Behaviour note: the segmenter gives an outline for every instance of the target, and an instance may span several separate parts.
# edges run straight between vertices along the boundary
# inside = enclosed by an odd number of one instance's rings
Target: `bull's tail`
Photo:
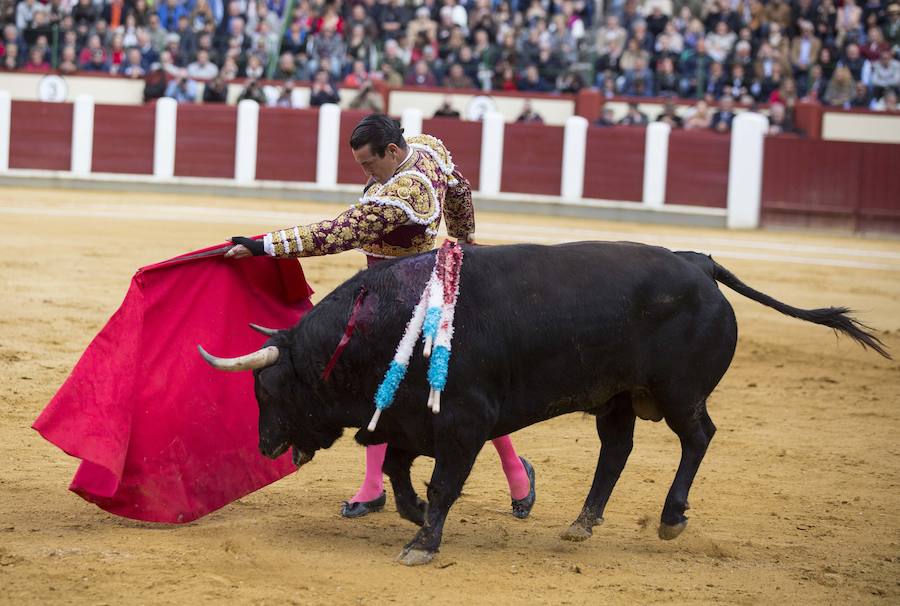
[[[870,331],[873,330],[848,314],[852,311],[845,307],[833,307],[813,309],[800,309],[781,302],[748,286],[728,270],[710,258],[712,263],[714,279],[742,295],[791,317],[825,326],[850,337],[864,347],[870,348],[886,358],[891,359],[883,342]]]

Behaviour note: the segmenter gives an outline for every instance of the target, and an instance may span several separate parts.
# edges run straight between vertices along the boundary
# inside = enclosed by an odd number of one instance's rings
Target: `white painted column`
[[[735,117],[732,124],[727,199],[727,227],[733,229],[756,229],[760,223],[764,144],[765,136],[768,130],[768,120],[763,116],[754,112],[744,112]]]
[[[571,116],[566,121],[564,131],[564,141],[562,162],[561,195],[563,199],[576,200],[582,198],[584,181],[586,150],[586,141],[588,126],[588,121],[580,116]]]
[[[238,184],[248,184],[254,182],[256,174],[258,133],[259,105],[256,101],[245,99],[238,104],[237,114],[236,141],[234,174]]]
[[[655,208],[661,208],[664,204],[666,188],[668,153],[668,144],[671,128],[669,124],[661,122],[651,122],[646,129],[643,183],[643,204],[648,207]]]
[[[177,114],[177,102],[171,98],[159,98],[156,104],[154,141],[154,150],[153,173],[155,177],[170,178],[174,175]]]
[[[401,125],[404,131],[404,136],[407,137],[414,136],[422,134],[422,127],[423,115],[420,109],[414,108],[407,108],[403,110],[402,115]]]
[[[70,170],[77,175],[87,175],[91,174],[93,143],[94,111],[94,99],[89,95],[83,94],[76,97],[73,107],[73,113]]]
[[[333,186],[337,184],[339,142],[340,143],[340,122],[341,108],[335,104],[325,104],[320,107],[319,112],[317,151],[316,183],[320,186]]]
[[[0,172],[8,171],[9,165],[9,150],[11,126],[11,97],[8,91],[0,90]]]
[[[504,138],[504,131],[505,125],[503,115],[498,112],[488,112],[483,117],[480,168],[480,174],[479,178],[480,184],[479,190],[481,194],[491,195],[499,193],[502,173]]]

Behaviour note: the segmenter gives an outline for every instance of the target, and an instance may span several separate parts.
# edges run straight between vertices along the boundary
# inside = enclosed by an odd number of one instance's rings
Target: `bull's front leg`
[[[411,566],[429,563],[439,550],[444,524],[450,508],[460,495],[464,484],[470,473],[477,455],[484,443],[483,439],[465,445],[455,440],[450,444],[446,441],[436,443],[435,466],[427,493],[428,501],[425,518],[425,523],[411,542],[406,545],[398,558],[401,563]]]
[[[419,526],[423,525],[425,521],[426,502],[419,498],[412,485],[410,477],[410,468],[417,455],[389,446],[387,451],[383,470],[389,476],[393,490],[398,513],[403,518]]]

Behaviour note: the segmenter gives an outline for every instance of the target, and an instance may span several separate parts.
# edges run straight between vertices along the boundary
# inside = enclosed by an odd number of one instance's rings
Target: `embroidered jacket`
[[[398,257],[426,251],[432,249],[442,214],[450,236],[462,238],[474,232],[474,214],[469,183],[455,168],[450,154],[441,141],[427,134],[406,138],[410,153],[391,178],[383,184],[375,183],[368,187],[357,203],[334,219],[272,232],[264,237],[267,254],[282,257],[300,257],[325,255],[359,248],[368,255],[378,257]]]

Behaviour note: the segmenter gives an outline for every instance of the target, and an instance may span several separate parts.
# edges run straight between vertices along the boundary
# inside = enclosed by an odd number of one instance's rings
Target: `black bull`
[[[359,444],[389,443],[384,470],[390,477],[400,515],[422,527],[400,555],[405,564],[427,563],[438,550],[447,513],[457,498],[485,441],[569,412],[593,414],[601,446],[594,479],[580,514],[563,536],[574,541],[586,539],[600,522],[608,499],[632,449],[635,418],[664,420],[681,441],[681,460],[661,513],[660,538],[673,539],[686,527],[689,489],[716,429],[707,412],[706,401],[730,365],[738,338],[734,310],[718,288],[717,281],[745,296],[795,318],[828,326],[887,356],[880,341],[839,307],[801,311],[750,288],[708,256],[631,243],[584,242],[554,246],[520,245],[466,248],[456,311],[454,345],[441,412],[435,416],[427,407],[426,362],[418,350],[392,407],[385,411],[374,433],[362,428],[355,436]],[[278,456],[291,445],[304,463],[319,449],[330,447],[346,427],[365,428],[373,412],[373,397],[432,269],[434,252],[380,264],[351,278],[324,299],[293,328],[273,335],[255,359],[255,389],[260,411],[260,449],[266,456]],[[360,290],[366,290],[355,333],[326,382],[321,375],[344,331]],[[417,496],[410,481],[410,465],[419,454],[436,459],[425,505]]]

